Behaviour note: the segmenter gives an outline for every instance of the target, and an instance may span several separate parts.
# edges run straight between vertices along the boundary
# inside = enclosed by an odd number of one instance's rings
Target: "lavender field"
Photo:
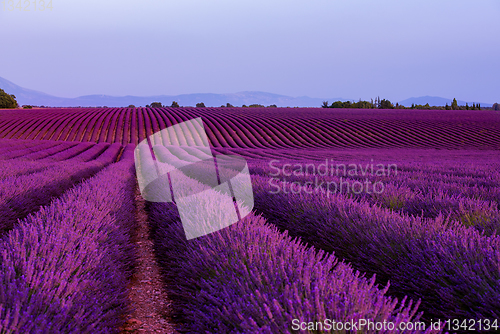
[[[0,111],[0,333],[131,333],[136,332],[193,333],[433,333],[500,332],[500,112],[483,110],[365,110],[302,108],[57,108]],[[158,131],[201,116],[213,155],[236,155],[245,158],[249,168],[254,198],[253,211],[227,228],[187,241],[175,196],[172,203],[145,201],[140,195],[134,156],[137,145]],[[158,281],[137,272],[144,262],[143,248],[145,243],[151,243],[153,265],[159,267]],[[168,140],[187,148],[198,134],[187,126],[183,133],[175,132]],[[179,151],[165,149],[182,163],[191,163],[202,154],[194,150]],[[212,206],[217,199],[200,195],[199,207]],[[143,305],[134,297],[138,290],[150,297]],[[193,167],[184,174],[204,173],[203,167]],[[161,150],[150,148],[159,160]]]

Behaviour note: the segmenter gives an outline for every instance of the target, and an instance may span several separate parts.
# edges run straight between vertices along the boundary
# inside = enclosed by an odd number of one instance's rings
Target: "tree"
[[[451,105],[451,109],[453,110],[457,110],[458,108],[458,104],[456,98],[454,98],[452,103]]]
[[[14,95],[10,95],[6,93],[3,89],[0,89],[0,108],[17,108],[18,106],[18,104]]]
[[[328,101],[323,101],[322,104],[322,108],[329,108],[328,103]]]
[[[163,107],[161,102],[152,102],[151,104],[151,108],[161,108]]]
[[[388,100],[384,99],[379,102],[379,109],[390,109],[394,108],[393,104]]]
[[[196,107],[200,108],[201,107],[205,107],[204,103],[202,102],[199,103],[198,104],[197,102]]]
[[[446,102],[445,109],[446,110],[451,110],[451,108]]]
[[[228,103],[227,102],[226,107],[232,107],[230,108],[234,107],[232,104]]]
[[[178,103],[175,101],[173,101],[171,105],[172,108],[179,108],[180,107]]]
[[[136,108],[135,105],[132,104],[127,107],[129,108]]]
[[[330,107],[331,108],[343,108],[343,102],[341,101],[335,101],[335,103],[334,101]]]
[[[495,103],[492,105],[492,109],[497,111],[500,110],[500,105],[499,103]]]

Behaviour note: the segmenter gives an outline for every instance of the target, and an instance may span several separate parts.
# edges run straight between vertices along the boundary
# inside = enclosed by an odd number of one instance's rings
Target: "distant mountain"
[[[453,99],[449,99],[440,97],[430,96],[425,96],[421,97],[413,97],[399,102],[399,104],[409,107],[413,104],[424,105],[428,103],[431,106],[445,106],[446,104],[451,105]],[[478,101],[467,101],[457,100],[458,105],[464,105],[468,103],[470,107],[473,103],[478,103]],[[482,107],[491,107],[493,104],[479,102]]]
[[[4,89],[7,93],[15,95],[17,100],[20,105],[52,106],[53,107],[94,107],[98,106],[119,107],[125,107],[129,105],[141,106],[145,106],[154,102],[160,102],[165,105],[171,105],[172,101],[176,101],[182,106],[194,106],[201,101],[208,107],[218,107],[227,103],[237,106],[256,104],[270,105],[274,104],[280,107],[321,107],[323,101],[327,100],[331,102],[338,100],[347,101],[347,99],[339,98],[324,99],[307,97],[308,96],[294,97],[263,92],[253,91],[242,92],[227,94],[214,94],[208,93],[173,95],[158,95],[145,97],[131,96],[125,96],[119,97],[104,95],[90,95],[73,98],[63,98],[50,95],[30,89],[23,88],[7,80],[0,77],[0,88]]]
[[[1,77],[0,78],[0,88],[4,90],[6,93],[15,95],[17,102],[21,105],[51,105],[44,102],[54,102],[58,99],[62,99],[37,91],[24,88],[21,87]],[[43,102],[45,103],[39,103],[39,101]]]
[[[99,106],[118,107],[125,107],[129,105],[141,106],[145,106],[154,102],[160,102],[165,105],[171,105],[173,100],[178,102],[180,106],[194,106],[201,101],[208,107],[218,107],[227,103],[237,106],[256,104],[261,104],[266,106],[274,104],[280,107],[321,107],[323,101],[329,101],[329,103],[336,101],[351,101],[350,99],[338,98],[313,98],[305,96],[295,97],[256,91],[247,91],[235,93],[223,94],[202,93],[194,94],[170,95],[158,95],[145,97],[131,96],[125,96],[119,97],[104,95],[90,95],[73,98],[63,98],[54,96],[41,92],[24,88],[0,77],[0,88],[4,89],[7,93],[15,95],[17,100],[20,105],[29,105],[59,107],[95,107]],[[427,103],[432,106],[444,106],[447,102],[450,106],[453,99],[429,96],[413,97],[399,102],[399,104],[410,107],[412,103],[424,105]],[[481,106],[486,107],[491,107],[491,104],[481,102]],[[466,102],[458,100],[458,105],[465,105]],[[477,103],[477,101],[472,101],[468,104]]]

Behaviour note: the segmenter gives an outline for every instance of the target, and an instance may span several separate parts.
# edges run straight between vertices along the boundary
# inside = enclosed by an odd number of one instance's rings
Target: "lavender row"
[[[288,192],[311,191],[306,188],[307,184],[314,190],[328,191],[333,193],[340,192],[358,199],[364,199],[375,205],[379,205],[411,215],[419,215],[434,218],[440,214],[449,215],[450,219],[460,221],[466,225],[475,227],[490,234],[500,230],[500,187],[489,185],[465,184],[436,182],[432,182],[420,176],[415,181],[411,180],[418,177],[411,175],[403,175],[381,176],[362,176],[308,175],[293,174],[288,171],[282,171],[282,178],[275,177],[270,171],[277,168],[264,168],[253,166],[253,172],[262,175],[272,175],[274,179],[268,179],[275,192],[279,191]],[[493,183],[498,177],[498,172],[490,174],[490,179]],[[276,180],[281,180],[283,187]],[[358,192],[354,191],[357,185]]]
[[[412,191],[409,187],[387,184],[382,193],[363,194],[362,196],[372,204],[379,205],[406,214],[416,216],[420,215],[429,218],[435,218],[441,215],[445,215],[448,219],[457,221],[461,223],[465,226],[472,226],[488,235],[496,234],[500,234],[500,219],[499,202],[446,194],[439,189],[428,191],[425,195],[418,191]]]
[[[40,142],[36,144],[38,145],[28,147],[20,149],[14,148],[12,151],[6,152],[0,155],[0,160],[4,160],[17,158],[22,157],[29,154],[53,147],[58,145],[58,142]]]
[[[387,287],[380,290],[374,285],[375,278],[368,279],[356,272],[348,265],[341,263],[333,256],[306,246],[268,225],[263,218],[251,214],[236,224],[214,233],[192,240],[186,240],[176,205],[168,203],[149,203],[149,215],[153,230],[156,254],[163,271],[169,295],[174,300],[174,317],[182,322],[178,329],[184,333],[289,333],[298,322],[321,322],[327,319],[343,322],[364,320],[399,323],[419,320],[420,314],[416,316],[417,306],[404,300],[400,303],[386,296]],[[363,333],[396,333],[396,330],[368,330],[364,327]],[[417,333],[421,331],[405,331]]]
[[[39,173],[30,174],[7,178],[2,180],[0,184],[0,234],[11,229],[18,220],[24,218],[30,213],[35,211],[42,205],[47,205],[55,197],[59,196],[65,191],[71,188],[74,184],[92,176],[103,168],[103,164],[95,162],[84,164],[63,164],[49,168]]]
[[[283,149],[300,148],[313,149],[325,151],[329,148],[363,148],[367,151],[371,148],[399,148],[403,147],[420,148],[471,148],[497,150],[500,142],[500,133],[498,129],[498,117],[494,113],[488,112],[461,114],[460,117],[469,119],[460,125],[457,120],[444,114],[436,118],[436,111],[419,115],[384,111],[382,115],[375,115],[367,110],[350,111],[340,114],[321,113],[313,109],[268,109],[255,110],[224,108],[176,108],[92,109],[81,109],[70,109],[46,110],[43,115],[25,115],[5,118],[0,130],[0,135],[4,137],[45,139],[52,138],[84,141],[103,140],[106,134],[114,134],[113,140],[125,144],[131,142],[135,144],[154,128],[160,125],[142,121],[153,116],[166,126],[202,116],[207,126],[207,132],[213,147],[274,148]],[[411,152],[397,149],[402,155],[412,158]],[[290,156],[297,156],[302,154],[291,152]],[[305,156],[311,156],[313,152],[306,152]],[[397,130],[404,126],[406,131]],[[38,117],[42,117],[44,121],[40,122]],[[449,152],[442,155],[450,156]]]
[[[42,205],[47,205],[53,197],[59,196],[65,191],[75,185],[74,184],[90,177],[99,171],[105,166],[116,161],[116,159],[121,149],[120,144],[112,145],[97,159],[89,163],[70,162],[62,162],[39,173],[30,174],[12,177],[1,180],[0,185],[0,234],[12,228],[18,219],[22,219]]]
[[[412,189],[405,185],[392,182],[383,185],[382,191],[378,192],[372,188],[367,187],[359,194],[348,193],[344,194],[360,200],[365,200],[373,205],[378,205],[404,214],[429,218],[434,218],[444,214],[448,219],[458,221],[467,226],[471,226],[489,235],[500,232],[500,219],[499,202],[500,187],[483,189],[480,194],[487,198],[487,201],[478,196],[465,197],[463,192],[448,192],[440,188],[429,188],[424,192],[417,188]],[[331,188],[328,182],[339,185],[345,184],[344,188],[353,189],[355,184],[361,182],[350,179],[333,178],[331,177],[326,180],[322,178],[318,178],[317,184],[325,183],[325,190]],[[288,183],[282,183],[285,187],[281,189],[278,182],[269,180],[275,189],[284,190],[290,193],[294,191],[291,179]],[[304,184],[307,178],[300,178],[299,184]],[[468,188],[472,192],[475,188]]]
[[[123,149],[123,150],[120,157],[120,161],[134,161],[134,152],[136,145],[132,144],[127,144]]]
[[[135,181],[132,170],[133,164],[129,161],[124,161],[112,165],[54,201],[47,207],[21,221],[17,227],[8,234],[0,244],[1,263],[0,280],[0,333],[116,333],[124,321],[124,314],[128,311],[127,286],[136,257],[134,247],[130,239],[134,226],[134,195]]]
[[[110,145],[111,144],[106,143],[98,143],[100,144],[95,144],[94,146],[82,153],[72,158],[73,160],[82,161],[89,161],[93,160],[102,154]]]
[[[320,249],[335,253],[340,257],[352,263],[355,268],[364,272],[376,274],[381,283],[390,280],[391,284],[390,293],[399,296],[408,295],[411,299],[423,298],[422,307],[427,316],[447,318],[495,319],[500,317],[500,248],[500,236],[488,237],[471,228],[467,228],[456,222],[445,222],[445,218],[427,219],[416,217],[402,216],[379,207],[373,207],[369,203],[356,201],[337,194],[330,195],[301,193],[297,194],[269,194],[270,188],[265,178],[254,176],[255,209],[263,213],[270,222]]]
[[[117,161],[117,160],[119,156],[122,151],[122,147],[119,143],[115,143],[108,146],[109,145],[104,145],[106,148],[100,155],[96,157],[94,155],[94,159],[96,162],[100,162],[108,164],[108,163]],[[75,161],[83,161],[81,157],[77,156],[76,158],[75,156]],[[85,153],[81,155],[86,155],[84,154],[88,152],[83,152]],[[87,159],[88,157],[89,156],[85,157]],[[98,146],[99,144],[95,145]]]
[[[417,189],[413,190],[406,186],[393,183],[383,184],[379,187],[376,183],[356,181],[350,178],[334,177],[301,177],[291,176],[282,179],[274,178],[266,178],[271,193],[296,193],[300,192],[323,193],[341,193],[345,196],[361,201],[366,201],[373,205],[378,205],[396,211],[403,215],[422,216],[428,218],[435,218],[441,215],[445,216],[450,220],[456,220],[467,226],[472,226],[488,235],[500,233],[500,213],[497,192],[500,193],[500,188],[490,188],[487,198],[491,198],[495,200],[484,200],[477,196],[465,197],[460,194],[449,194],[439,188],[428,190],[424,193]],[[363,190],[357,194],[352,192],[356,187]]]
[[[342,162],[337,162],[331,163],[325,168],[325,160],[321,163],[314,161],[302,161],[288,162],[275,160],[273,161],[253,163],[251,169],[254,174],[282,177],[289,176],[300,177],[300,174],[306,174],[310,177],[317,176],[325,180],[341,176],[345,178],[361,181],[368,179],[372,181],[376,179],[385,182],[392,182],[403,183],[413,189],[417,187],[423,190],[434,187],[444,188],[449,187],[460,186],[460,190],[473,187],[500,187],[500,181],[499,164],[475,166],[475,169],[471,168],[461,168],[462,173],[473,170],[472,175],[462,176],[457,175],[456,169],[450,166],[438,173],[430,173],[429,169],[435,167],[432,163],[428,165],[419,164],[420,169],[411,171],[402,170],[404,166],[400,161],[393,161],[389,164],[380,164],[385,167],[385,171],[378,170],[376,163],[370,163],[362,162],[353,164]],[[357,169],[353,170],[351,165],[355,165]],[[323,165],[320,169],[319,165]]]
[[[25,155],[21,157],[19,157],[20,159],[31,160],[37,160],[46,158],[58,153],[63,152],[77,145],[76,143],[70,143],[64,142],[60,144],[47,149],[45,149]]]
[[[0,144],[0,155],[2,155],[6,153],[9,153],[15,150],[19,150],[24,149],[35,146],[40,144],[40,142],[22,140],[18,140],[2,139],[1,143]]]
[[[95,146],[95,143],[91,143],[85,142],[84,143],[80,143],[74,146],[73,147],[47,157],[43,160],[50,161],[63,161],[77,156],[90,149],[94,146]]]
[[[28,174],[40,172],[54,165],[54,163],[48,162],[31,161],[27,161],[16,159],[15,160],[5,161],[1,162],[0,176],[0,180],[10,177],[23,175],[24,174]]]

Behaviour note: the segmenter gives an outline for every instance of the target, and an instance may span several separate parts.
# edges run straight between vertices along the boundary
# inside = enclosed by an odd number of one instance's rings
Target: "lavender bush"
[[[0,180],[10,177],[40,172],[54,165],[54,164],[50,162],[31,161],[27,161],[16,159],[6,161],[2,161],[0,171]]]
[[[0,333],[114,333],[123,323],[123,316],[128,307],[127,286],[135,259],[134,247],[129,239],[134,226],[134,195],[135,181],[132,161],[128,160],[110,166],[92,178],[66,193],[47,207],[21,221],[18,226],[7,235],[0,244],[1,263],[0,261]]]
[[[71,158],[72,160],[79,161],[90,161],[101,155],[110,145],[111,144],[105,143],[100,143],[95,145],[91,148],[80,154]]]
[[[79,143],[73,147],[53,155],[47,157],[47,158],[41,160],[48,161],[63,161],[74,157],[80,155],[84,152],[90,149],[96,145],[95,143],[90,143],[87,142],[83,143]]]
[[[369,273],[376,273],[380,282],[391,281],[390,293],[397,296],[407,295],[413,299],[422,298],[422,307],[427,317],[455,318],[494,319],[499,318],[500,300],[500,236],[487,237],[473,228],[468,228],[457,222],[446,222],[442,216],[432,219],[405,216],[339,195],[327,197],[320,194],[268,194],[269,189],[265,178],[256,176],[254,180],[255,206],[272,223],[282,229],[286,229],[293,236],[299,236],[311,245],[329,252],[334,252],[340,257],[352,263],[355,269]]]
[[[46,158],[58,153],[63,152],[77,145],[76,143],[61,142],[60,144],[47,149],[42,150],[25,155],[21,157],[18,158],[20,159],[31,160],[37,160]]]
[[[113,144],[93,162],[83,163],[73,162],[63,162],[48,168],[38,173],[28,174],[10,177],[0,180],[0,233],[3,233],[13,227],[17,220],[25,217],[30,213],[35,211],[39,206],[49,204],[52,198],[59,196],[65,191],[71,188],[74,184],[92,176],[105,166],[116,161],[117,156],[121,150],[121,145],[117,144]]]
[[[375,278],[368,279],[353,270],[349,265],[340,262],[333,256],[306,246],[271,227],[261,218],[251,214],[241,221],[225,229],[190,241],[186,240],[175,204],[150,203],[149,207],[157,257],[166,279],[166,286],[175,303],[174,317],[183,321],[179,331],[190,333],[290,333],[293,319],[304,321],[322,321],[327,318],[339,321],[347,321],[365,318],[375,321],[388,321],[399,322],[419,319],[416,307],[384,296],[387,288],[380,290],[374,285]],[[358,333],[376,332],[363,330]]]
[[[41,142],[38,144],[34,146],[29,145],[31,146],[25,148],[19,149],[15,149],[4,152],[0,155],[0,160],[4,160],[17,158],[25,156],[32,153],[40,151],[40,150],[49,149],[53,147],[57,146],[61,143],[59,142],[52,142],[46,141],[48,142]]]

